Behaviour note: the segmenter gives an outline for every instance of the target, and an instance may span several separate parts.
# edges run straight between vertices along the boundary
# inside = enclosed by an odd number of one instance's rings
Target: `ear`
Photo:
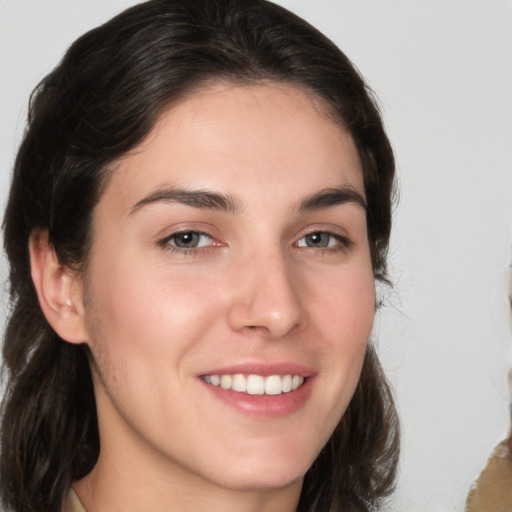
[[[31,273],[41,308],[48,322],[59,336],[68,342],[77,344],[87,342],[88,336],[85,328],[81,278],[80,274],[59,262],[54,250],[49,242],[48,231],[44,229],[36,229],[30,234],[29,243]]]

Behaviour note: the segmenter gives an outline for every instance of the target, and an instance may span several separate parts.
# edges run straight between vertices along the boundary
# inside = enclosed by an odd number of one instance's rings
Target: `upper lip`
[[[289,362],[277,362],[271,363],[249,362],[247,363],[233,364],[225,366],[214,368],[200,373],[201,376],[208,375],[224,375],[243,374],[247,375],[252,374],[264,376],[277,375],[298,375],[304,377],[311,377],[316,373],[313,369],[299,363]]]

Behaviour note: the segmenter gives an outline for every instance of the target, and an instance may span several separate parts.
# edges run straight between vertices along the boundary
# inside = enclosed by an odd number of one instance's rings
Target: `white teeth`
[[[253,395],[260,395],[264,394],[265,388],[265,381],[263,377],[259,375],[249,375],[247,378],[247,393]]]
[[[232,376],[230,375],[222,375],[220,382],[220,386],[224,389],[231,389],[232,387]]]
[[[265,381],[265,394],[270,395],[280,395],[283,391],[283,385],[281,377],[278,375],[274,375],[266,378]]]
[[[292,390],[294,390],[301,386],[303,384],[304,380],[303,376],[295,375],[293,376],[292,385]]]
[[[282,390],[285,394],[286,393],[292,390],[292,376],[290,375],[285,375],[282,380]]]
[[[247,382],[245,376],[241,374],[235,374],[233,377],[232,386],[231,390],[232,389],[235,391],[242,392],[246,392],[247,390]]]
[[[224,389],[255,395],[277,395],[295,390],[303,384],[305,379],[299,375],[273,375],[265,377],[260,375],[252,374],[249,375],[237,374],[232,375],[227,374],[223,375],[207,375],[203,376],[203,380],[209,384],[222,387]]]

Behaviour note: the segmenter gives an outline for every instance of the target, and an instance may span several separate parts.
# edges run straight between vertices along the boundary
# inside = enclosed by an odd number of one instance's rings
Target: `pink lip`
[[[202,379],[198,379],[213,396],[217,400],[245,415],[261,418],[276,418],[285,416],[295,412],[305,405],[311,393],[314,383],[316,372],[301,365],[293,363],[263,364],[256,363],[227,366],[202,373],[199,377],[207,375],[246,374],[255,374],[264,376],[275,375],[300,375],[306,379],[302,386],[293,391],[276,395],[251,395],[231,390],[226,390],[220,387],[209,384]]]
[[[305,377],[312,377],[317,372],[300,364],[287,362],[281,363],[248,363],[231,365],[206,371],[201,373],[200,376],[209,375],[213,375],[254,374],[263,376],[278,375],[299,375]]]

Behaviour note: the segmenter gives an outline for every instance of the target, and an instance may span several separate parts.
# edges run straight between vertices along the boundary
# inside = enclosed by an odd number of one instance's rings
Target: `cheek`
[[[375,287],[370,265],[367,268],[363,267],[355,269],[332,276],[325,285],[321,286],[317,284],[314,296],[313,304],[315,304],[314,314],[317,319],[316,323],[324,327],[327,333],[327,337],[335,346],[343,345],[347,348],[352,345],[366,344],[372,329],[375,311]]]
[[[205,332],[213,325],[220,315],[213,280],[192,278],[185,272],[170,272],[160,266],[134,265],[132,260],[129,272],[122,272],[122,261],[115,267],[97,264],[91,277],[94,287],[91,291],[92,300],[86,312],[87,324],[89,328],[91,349],[98,365],[109,366],[117,374],[135,372],[150,378],[155,366],[168,366],[171,361],[175,367],[185,353],[199,349]]]
[[[354,271],[330,281],[331,285],[321,293],[322,300],[317,299],[316,306],[312,311],[313,323],[318,330],[318,337],[324,340],[322,355],[325,378],[331,378],[332,391],[339,399],[331,402],[340,404],[343,410],[347,406],[358,381],[366,349],[372,330],[375,311],[375,290],[373,276],[369,265],[367,270]]]

